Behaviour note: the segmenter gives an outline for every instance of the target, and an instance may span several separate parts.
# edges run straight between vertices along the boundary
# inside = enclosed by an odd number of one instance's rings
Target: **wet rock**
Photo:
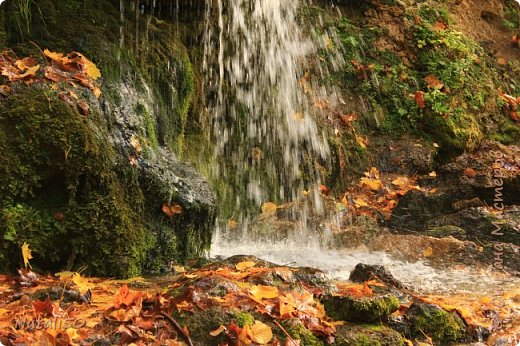
[[[352,325],[348,324],[343,326],[338,327],[335,336],[335,341],[334,345],[344,346],[365,345],[394,346],[405,345],[405,340],[403,336],[396,331],[384,325]]]
[[[51,287],[37,290],[36,292],[32,294],[31,298],[34,300],[40,300],[45,301],[48,297],[51,301],[60,300],[66,303],[74,302],[76,301],[80,301],[80,293],[78,290],[64,289],[64,287],[58,286],[53,286]]]
[[[433,304],[417,303],[413,303],[407,311],[406,315],[410,324],[410,331],[413,336],[422,339],[426,335],[431,338],[435,344],[440,344],[444,345],[459,341],[464,341],[467,337],[467,333],[465,323],[456,312],[449,312]]]
[[[352,322],[361,322],[365,323],[370,322],[380,321],[384,319],[399,308],[400,304],[398,299],[395,295],[387,294],[385,295],[378,295],[371,297],[366,297],[358,298],[350,296],[343,297],[330,295],[322,298],[321,300],[325,307],[326,314],[337,320],[342,320]]]
[[[349,280],[356,282],[365,282],[371,280],[375,278],[390,286],[397,288],[403,288],[403,284],[396,279],[389,271],[385,266],[379,265],[370,265],[361,263],[357,264],[350,274]]]

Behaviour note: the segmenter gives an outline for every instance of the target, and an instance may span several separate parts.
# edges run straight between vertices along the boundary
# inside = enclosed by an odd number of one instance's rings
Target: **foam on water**
[[[417,292],[432,294],[472,292],[486,294],[496,294],[520,286],[520,280],[514,278],[496,274],[490,270],[477,271],[471,268],[461,269],[448,268],[443,270],[436,269],[421,261],[415,262],[407,262],[394,259],[384,252],[374,252],[355,250],[335,251],[322,249],[318,247],[303,248],[284,243],[275,244],[267,243],[224,243],[216,240],[212,247],[210,257],[220,256],[225,257],[236,255],[251,255],[280,265],[303,266],[318,268],[327,272],[332,279],[347,280],[352,269],[359,263],[385,265],[396,278]]]

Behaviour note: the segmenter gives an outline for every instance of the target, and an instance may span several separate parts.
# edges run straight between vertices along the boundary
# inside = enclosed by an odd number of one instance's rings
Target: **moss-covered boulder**
[[[282,325],[287,332],[293,340],[300,340],[300,345],[317,346],[321,346],[325,345],[325,343],[305,327],[301,321],[297,319],[293,319],[284,321]]]
[[[139,13],[125,2],[103,1],[73,1],[35,0],[27,2],[30,15],[20,7],[26,2],[14,1],[0,7],[0,47],[14,51],[18,57],[35,57],[42,66],[35,84],[28,85],[3,78],[2,83],[10,83],[12,92],[0,101],[0,148],[4,153],[0,159],[2,182],[0,189],[0,272],[13,270],[22,264],[19,246],[27,241],[33,251],[32,265],[39,270],[79,269],[86,266],[86,273],[122,277],[167,270],[172,262],[181,262],[204,255],[210,244],[216,206],[209,184],[188,164],[180,162],[189,113],[195,91],[195,77],[187,49],[175,34],[174,24],[151,15]],[[98,99],[92,92],[76,83],[52,82],[45,77],[45,65],[50,63],[42,56],[39,47],[65,53],[77,51],[94,61],[101,71],[99,82],[101,95]],[[87,105],[88,111],[80,112],[67,95],[74,95]]]
[[[354,325],[348,324],[343,326],[338,327],[335,336],[335,341],[334,345],[343,346],[396,346],[405,345],[405,340],[403,336],[396,331],[383,325]]]
[[[384,319],[399,308],[400,304],[396,296],[389,294],[382,295],[377,295],[370,297],[364,297],[360,298],[349,296],[324,296],[321,300],[324,305],[327,314],[336,320],[340,320],[354,322],[371,322],[380,321]]]
[[[449,312],[433,304],[415,303],[411,305],[406,314],[411,325],[411,332],[413,336],[422,339],[426,335],[432,339],[437,344],[447,345],[458,341],[462,341],[467,337],[467,333],[465,323],[456,312]]]

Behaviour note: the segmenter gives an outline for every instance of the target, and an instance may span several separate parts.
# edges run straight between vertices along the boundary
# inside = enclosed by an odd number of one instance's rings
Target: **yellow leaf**
[[[241,271],[248,268],[254,267],[256,264],[255,262],[251,261],[245,261],[243,262],[237,263],[235,267],[236,267],[237,270]]]
[[[360,198],[357,198],[353,200],[356,205],[360,207],[367,207],[368,205],[368,203],[364,200]]]
[[[228,228],[231,230],[233,230],[237,228],[239,224],[238,223],[238,222],[232,219],[230,219],[227,224]]]
[[[1,308],[0,309],[0,317],[1,317],[7,313],[9,312],[9,310]]]
[[[64,57],[62,53],[60,53],[52,52],[47,49],[44,50],[44,55],[48,57],[53,60],[58,61],[65,58]]]
[[[364,149],[368,148],[367,147],[368,141],[368,137],[363,137],[359,135],[356,133],[355,135],[357,143],[360,144],[358,145]]]
[[[251,327],[250,332],[251,339],[255,342],[262,345],[268,343],[272,340],[273,336],[272,329],[268,326],[260,321],[256,320],[254,325]]]
[[[185,274],[185,277],[189,279],[193,279],[198,277],[198,275],[196,274]]]
[[[437,177],[437,173],[435,171],[431,171],[433,172],[429,173],[429,176],[432,177]]]
[[[276,213],[277,207],[278,206],[274,203],[270,202],[267,202],[263,204],[261,208],[263,214],[272,214]]]
[[[29,247],[29,243],[28,245],[25,241],[21,247],[24,263],[26,269],[28,265],[31,269],[32,267],[29,262],[29,260],[33,258],[31,251],[32,251]]]
[[[186,271],[186,269],[182,266],[173,266],[174,269],[176,273],[185,273]]]
[[[275,298],[279,296],[279,292],[277,287],[267,286],[257,285],[253,285],[250,290],[250,293],[255,299],[260,300],[263,298],[271,299],[269,298]]]
[[[93,284],[89,283],[87,279],[83,277],[78,273],[74,273],[73,277],[72,278],[73,283],[77,286],[78,289],[82,294],[93,288]]]
[[[423,252],[424,257],[431,257],[433,253],[433,251],[432,247],[427,247],[429,248],[426,248]]]
[[[210,332],[210,335],[214,337],[218,336],[219,335],[226,330],[226,327],[222,325],[217,329],[215,330]]]
[[[66,271],[62,271],[64,272],[59,272],[54,274],[55,276],[60,278],[60,280],[67,280],[71,278],[72,278],[75,273],[76,272]]]
[[[368,187],[370,190],[374,191],[378,191],[382,189],[383,187],[383,185],[381,181],[377,179],[363,178],[361,178],[361,184]]]

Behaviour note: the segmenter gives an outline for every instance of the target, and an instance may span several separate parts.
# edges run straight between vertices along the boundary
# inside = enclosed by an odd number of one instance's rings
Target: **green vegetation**
[[[413,334],[417,337],[421,338],[426,335],[432,338],[435,343],[444,344],[448,344],[463,339],[466,335],[465,325],[461,318],[454,312],[448,312],[435,305],[423,304],[413,304],[408,310],[407,315],[412,326],[411,329]]]

